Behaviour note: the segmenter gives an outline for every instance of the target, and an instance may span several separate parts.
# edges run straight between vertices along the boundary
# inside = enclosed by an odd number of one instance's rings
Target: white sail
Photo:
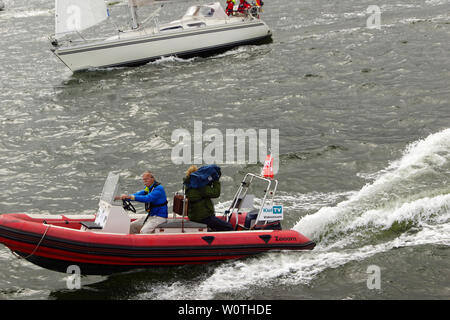
[[[55,37],[59,38],[69,33],[78,32],[93,26],[105,20],[108,16],[106,5],[104,0],[55,0]]]

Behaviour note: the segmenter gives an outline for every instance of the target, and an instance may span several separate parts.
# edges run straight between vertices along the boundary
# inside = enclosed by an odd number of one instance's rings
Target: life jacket
[[[166,206],[168,203],[167,199],[164,203],[156,205],[151,203],[146,202],[145,205],[145,210],[149,213],[152,208],[161,207]],[[153,185],[150,188],[146,186],[144,190],[146,195],[150,193],[154,190],[154,188],[160,185],[160,183],[155,181]]]
[[[234,10],[234,6],[236,1],[234,0],[227,0],[227,6],[225,11],[228,16],[232,15]]]
[[[230,1],[227,1],[226,13],[227,15],[231,15],[233,11],[234,7],[234,3],[233,2],[229,0]]]
[[[246,1],[241,1],[238,7],[238,12],[243,13],[244,13],[246,9],[250,8],[252,6]]]

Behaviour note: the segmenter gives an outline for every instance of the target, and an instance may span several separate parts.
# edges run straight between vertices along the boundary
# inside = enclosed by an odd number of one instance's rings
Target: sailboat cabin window
[[[176,26],[172,26],[160,29],[160,31],[167,31],[176,30],[183,29],[182,26],[178,25]]]

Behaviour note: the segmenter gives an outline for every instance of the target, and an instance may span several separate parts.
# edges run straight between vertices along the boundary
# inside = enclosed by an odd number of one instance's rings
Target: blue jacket
[[[166,203],[166,205],[155,207],[151,207],[149,214],[151,216],[159,216],[164,218],[168,218],[168,212],[167,199],[165,191],[162,185],[156,185],[151,192],[147,194],[147,188],[140,191],[132,195],[135,197],[135,201],[146,203],[152,205],[161,205]],[[153,185],[149,189],[151,190]]]

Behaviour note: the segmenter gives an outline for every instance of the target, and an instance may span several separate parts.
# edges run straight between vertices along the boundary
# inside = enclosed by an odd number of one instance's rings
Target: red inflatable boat
[[[99,210],[96,215],[69,215],[0,214],[0,241],[15,253],[33,263],[45,268],[62,272],[67,272],[69,266],[75,265],[79,267],[82,274],[109,274],[134,269],[189,264],[198,264],[230,259],[237,259],[273,250],[309,250],[314,248],[315,243],[294,230],[281,230],[280,222],[264,215],[264,210],[269,211],[267,206],[257,210],[245,212],[241,210],[252,196],[247,194],[248,180],[256,177],[266,180],[270,183],[274,181],[249,174],[243,181],[228,212],[221,218],[229,220],[236,231],[216,232],[208,231],[206,225],[193,222],[184,217],[174,216],[166,223],[158,227],[153,234],[129,234],[129,223],[141,215],[128,215],[122,206],[114,204],[112,200],[117,188],[113,185],[112,189],[105,184]]]

